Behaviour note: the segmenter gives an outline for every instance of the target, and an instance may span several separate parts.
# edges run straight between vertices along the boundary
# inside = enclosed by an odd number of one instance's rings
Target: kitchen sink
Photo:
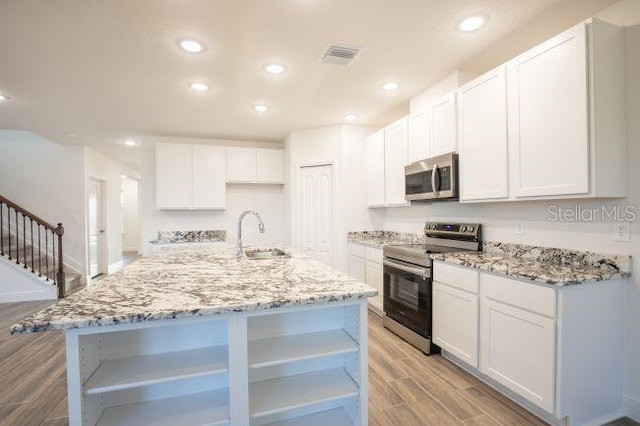
[[[256,260],[261,259],[272,259],[287,258],[291,256],[281,249],[275,248],[270,249],[257,249],[245,250],[246,256],[250,259]]]

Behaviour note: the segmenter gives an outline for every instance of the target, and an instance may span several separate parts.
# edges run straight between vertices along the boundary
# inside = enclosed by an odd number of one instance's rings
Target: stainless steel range
[[[441,223],[427,222],[424,229],[425,239],[423,244],[383,245],[384,287],[384,309],[383,326],[387,328],[427,354],[438,352],[439,348],[431,342],[432,322],[432,261],[429,254],[468,251],[477,251],[481,250],[480,233],[481,224],[471,223]]]

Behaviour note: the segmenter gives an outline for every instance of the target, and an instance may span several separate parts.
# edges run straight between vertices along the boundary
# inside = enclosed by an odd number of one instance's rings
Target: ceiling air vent
[[[350,65],[351,63],[359,53],[361,49],[353,46],[341,45],[329,45],[325,50],[322,58],[323,62],[341,65]]]

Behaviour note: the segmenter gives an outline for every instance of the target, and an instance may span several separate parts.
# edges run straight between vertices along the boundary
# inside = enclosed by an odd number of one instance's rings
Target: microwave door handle
[[[437,185],[436,184],[436,177],[438,169],[438,165],[434,164],[431,175],[431,183],[432,191],[434,195],[438,196],[439,188],[439,181]]]

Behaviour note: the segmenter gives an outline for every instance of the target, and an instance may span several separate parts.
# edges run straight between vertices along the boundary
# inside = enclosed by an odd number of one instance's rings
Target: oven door
[[[425,337],[429,337],[431,333],[431,305],[430,301],[431,287],[430,269],[386,257],[383,261],[384,269],[384,310],[385,314],[411,330]]]

